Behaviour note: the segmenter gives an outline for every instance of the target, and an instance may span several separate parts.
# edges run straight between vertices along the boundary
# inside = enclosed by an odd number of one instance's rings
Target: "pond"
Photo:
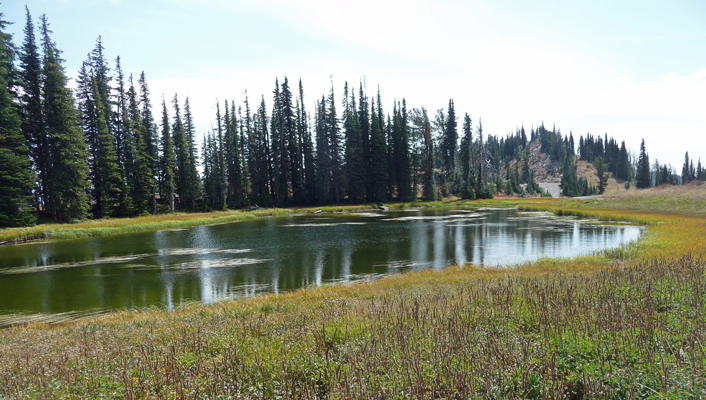
[[[338,214],[316,214],[279,218],[266,218],[236,223],[104,237],[42,242],[0,247],[0,317],[0,325],[12,322],[9,315],[49,315],[70,317],[109,310],[158,306],[171,309],[186,302],[210,302],[225,298],[251,296],[267,292],[278,292],[335,282],[346,282],[369,279],[403,270],[442,268],[448,265],[471,263],[484,266],[513,265],[543,257],[570,257],[625,245],[640,238],[641,228],[628,225],[600,225],[590,221],[555,217],[542,213],[523,213],[513,209],[470,209],[430,209]]]

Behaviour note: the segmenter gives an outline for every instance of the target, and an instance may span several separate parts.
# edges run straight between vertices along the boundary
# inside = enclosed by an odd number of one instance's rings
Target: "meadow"
[[[558,214],[646,224],[648,232],[634,245],[568,260],[546,259],[514,268],[481,268],[470,265],[392,275],[373,282],[328,286],[209,305],[191,305],[169,312],[159,309],[124,311],[55,324],[38,323],[16,326],[0,331],[0,398],[243,398],[396,398],[557,398],[674,399],[706,397],[706,261],[702,260],[706,233],[702,187],[641,190],[639,198],[614,196],[583,200],[517,200],[490,202],[497,205],[517,204],[524,210],[548,210]]]

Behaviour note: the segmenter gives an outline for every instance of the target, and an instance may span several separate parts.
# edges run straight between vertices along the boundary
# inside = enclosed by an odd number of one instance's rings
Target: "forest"
[[[305,107],[304,83],[275,78],[272,94],[253,100],[246,94],[244,99],[217,102],[214,128],[208,132],[196,132],[189,98],[162,97],[161,104],[153,105],[145,71],[136,78],[122,70],[120,56],[111,66],[100,37],[79,70],[74,90],[69,87],[69,79],[46,17],[41,15],[37,28],[27,9],[23,42],[17,46],[5,29],[8,23],[0,18],[0,226],[28,226],[47,219],[68,222],[89,218],[124,217],[164,212],[221,210],[225,209],[432,200],[455,195],[464,199],[491,198],[499,192],[516,196],[537,195],[541,192],[530,164],[530,143],[535,143],[560,166],[562,195],[581,196],[602,193],[610,175],[641,188],[667,183],[677,184],[706,179],[700,160],[695,167],[687,152],[681,175],[668,165],[650,164],[643,139],[638,155],[631,154],[624,141],[588,134],[575,138],[540,123],[530,129],[529,138],[523,126],[507,136],[484,134],[480,117],[475,122],[468,113],[458,114],[453,100],[431,115],[425,108],[409,107],[404,99],[394,101],[392,110],[384,110],[380,88],[369,94],[365,79],[356,84],[344,83],[340,96],[331,77],[330,91],[314,101],[313,110]],[[599,181],[597,187],[575,173],[578,159],[595,164]]]

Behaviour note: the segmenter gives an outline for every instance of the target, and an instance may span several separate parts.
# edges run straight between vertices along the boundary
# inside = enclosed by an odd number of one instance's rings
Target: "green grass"
[[[553,201],[500,201],[485,204],[548,210],[568,215],[596,216],[606,220],[625,220],[648,225],[648,234],[621,254],[602,253],[569,260],[542,260],[513,269],[465,266],[398,274],[374,282],[332,286],[207,305],[190,305],[171,312],[156,310],[118,312],[54,325],[37,323],[0,330],[0,397],[35,398],[418,398],[638,398],[706,398],[706,262],[700,258],[706,238],[706,217],[683,210],[623,209],[579,201]]]
[[[153,215],[129,218],[89,220],[71,224],[47,223],[25,228],[10,228],[0,229],[0,244],[8,244],[45,239],[63,239],[102,236],[168,229],[178,229],[204,225],[237,222],[256,218],[276,216],[285,216],[311,213],[320,209],[325,213],[350,212],[378,209],[375,204],[364,204],[362,205],[345,205],[318,207],[268,208],[261,208],[253,210],[234,210],[205,213],[177,213]],[[483,202],[451,201],[400,203],[386,204],[392,209],[406,209],[414,207],[453,207],[461,205],[470,205],[479,206],[499,203]],[[517,205],[518,201],[502,201],[507,206]]]

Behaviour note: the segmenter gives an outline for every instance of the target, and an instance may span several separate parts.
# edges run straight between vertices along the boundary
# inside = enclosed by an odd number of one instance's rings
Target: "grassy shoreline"
[[[31,227],[0,229],[0,245],[21,243],[49,239],[69,239],[85,237],[92,237],[170,229],[187,228],[196,226],[229,223],[265,217],[298,215],[310,213],[320,210],[325,213],[378,210],[374,204],[363,204],[361,205],[346,205],[314,207],[268,208],[230,210],[205,213],[180,213],[162,214],[127,218],[91,220],[70,224],[42,224]],[[438,201],[436,202],[394,203],[387,204],[392,209],[401,209],[419,207],[452,207],[462,205],[496,205],[500,203],[489,201],[472,202],[468,201]],[[518,204],[519,200],[499,200],[503,204],[508,206]]]
[[[701,259],[706,238],[706,217],[690,212],[606,207],[590,202],[560,200],[553,202],[493,202],[501,206],[517,205],[524,209],[648,224],[648,234],[621,254],[608,252],[566,260],[542,260],[512,269],[468,266],[397,274],[373,282],[306,289],[208,305],[192,305],[170,312],[155,310],[118,312],[55,325],[33,324],[0,330],[0,397],[35,398],[53,397],[106,398],[316,398],[563,398],[698,398],[706,396],[706,263]]]

